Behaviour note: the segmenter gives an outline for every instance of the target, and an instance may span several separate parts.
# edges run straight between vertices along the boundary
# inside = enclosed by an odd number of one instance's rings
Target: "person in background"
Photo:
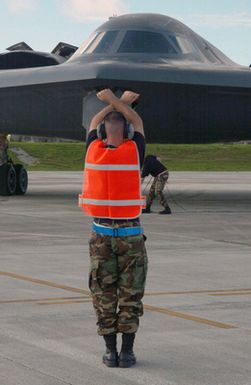
[[[8,146],[9,144],[8,139],[8,135],[4,134],[0,134],[0,167],[8,162]]]
[[[151,213],[151,206],[154,199],[156,197],[158,198],[160,203],[165,209],[159,212],[161,214],[171,214],[171,210],[169,206],[166,198],[163,192],[169,176],[169,173],[166,167],[161,163],[161,159],[154,155],[147,155],[144,160],[143,167],[141,173],[141,178],[144,180],[149,174],[153,176],[154,180],[150,188],[148,195],[147,194],[146,208],[141,211],[144,213]]]

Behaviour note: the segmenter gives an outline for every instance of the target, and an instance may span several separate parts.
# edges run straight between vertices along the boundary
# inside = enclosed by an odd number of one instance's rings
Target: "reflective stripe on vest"
[[[83,193],[79,197],[79,205],[82,207],[85,214],[96,217],[102,217],[114,219],[128,219],[138,217],[141,213],[141,208],[145,206],[145,198],[141,196],[140,175],[140,168],[138,152],[135,142],[131,140],[124,141],[121,145],[114,149],[106,148],[103,140],[95,140],[90,145],[87,151],[85,163]]]
[[[85,169],[102,170],[120,171],[133,170],[138,170],[139,166],[137,165],[125,165],[117,164],[119,165],[107,164],[100,164],[86,163],[85,165]]]
[[[91,204],[101,206],[105,205],[112,206],[132,206],[139,205],[144,206],[145,204],[145,199],[133,200],[100,200],[83,198],[80,195],[79,199],[79,203],[80,205],[85,204]]]

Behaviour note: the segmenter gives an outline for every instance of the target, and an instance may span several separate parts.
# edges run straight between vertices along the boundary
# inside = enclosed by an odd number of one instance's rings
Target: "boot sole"
[[[119,361],[118,367],[119,366],[121,368],[128,368],[136,364],[136,361],[131,362],[127,361]]]
[[[103,363],[108,367],[118,367],[118,362],[114,361],[107,361],[103,360]]]

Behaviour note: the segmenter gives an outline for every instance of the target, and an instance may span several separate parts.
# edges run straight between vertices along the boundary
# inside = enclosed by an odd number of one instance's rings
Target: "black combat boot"
[[[118,355],[116,345],[116,334],[108,334],[110,335],[105,335],[103,336],[105,341],[106,347],[106,351],[104,355],[103,356],[103,362],[106,366],[111,367],[117,367],[118,365]]]
[[[166,206],[164,210],[159,212],[159,214],[171,214],[171,210],[169,206],[167,206],[167,208]]]
[[[146,206],[146,208],[144,209],[142,209],[142,213],[151,213],[151,211],[150,206]]]
[[[136,362],[136,358],[133,351],[133,345],[135,337],[135,333],[123,333],[122,336],[122,344],[121,351],[119,355],[119,367],[124,368],[128,368],[135,364]]]

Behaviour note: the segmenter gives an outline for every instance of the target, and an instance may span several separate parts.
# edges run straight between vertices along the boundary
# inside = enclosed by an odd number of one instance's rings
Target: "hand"
[[[97,93],[98,100],[99,99],[104,102],[109,103],[110,103],[110,102],[114,97],[115,99],[115,96],[111,90],[109,89],[104,89]]]
[[[120,99],[123,103],[130,105],[131,104],[139,98],[140,94],[134,93],[136,92],[129,91],[125,91],[122,95]]]

